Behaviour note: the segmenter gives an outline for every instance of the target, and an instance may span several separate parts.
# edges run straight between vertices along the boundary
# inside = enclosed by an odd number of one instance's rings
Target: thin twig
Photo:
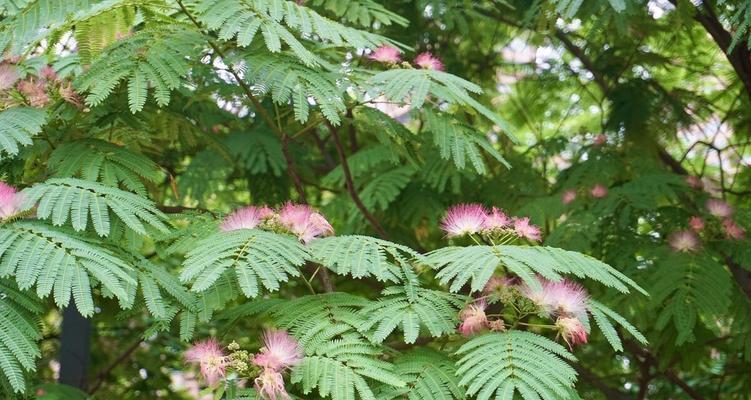
[[[346,156],[343,145],[337,132],[337,129],[331,124],[327,122],[333,140],[335,145],[342,168],[347,190],[356,206],[371,225],[376,233],[382,238],[387,239],[388,235],[382,227],[379,222],[367,209],[363,203],[355,187],[352,176]]]
[[[295,168],[293,160],[290,156],[288,149],[289,136],[283,131],[277,125],[272,117],[255,96],[250,88],[231,65],[227,64],[226,71],[232,75],[248,99],[252,102],[254,107],[257,112],[271,129],[275,131],[280,136],[282,143],[282,151],[286,161],[288,173],[292,179],[301,203],[307,203],[307,199],[305,193],[300,177]],[[182,0],[177,0],[176,2],[182,11],[197,28],[202,31],[201,25],[183,4]],[[218,45],[207,37],[206,41],[209,45],[222,60],[226,60],[225,54]]]
[[[139,339],[132,344],[110,364],[96,375],[96,383],[89,389],[88,393],[92,395],[101,387],[105,380],[114,369],[119,365],[128,359],[138,348],[142,342],[142,339]]]

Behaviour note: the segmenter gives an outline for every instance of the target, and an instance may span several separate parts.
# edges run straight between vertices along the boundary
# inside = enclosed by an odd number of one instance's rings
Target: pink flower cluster
[[[503,318],[490,319],[486,312],[488,305],[485,299],[501,294],[501,302],[514,301],[512,296],[522,296],[532,302],[544,317],[555,319],[555,328],[560,336],[570,347],[587,342],[588,331],[583,322],[587,317],[587,302],[589,297],[585,289],[579,284],[563,279],[559,281],[551,281],[538,276],[539,286],[534,287],[526,284],[517,284],[513,278],[494,276],[489,279],[483,291],[484,296],[465,307],[459,314],[460,322],[458,332],[467,337],[486,329],[500,331],[505,329]],[[502,299],[510,293],[512,298]]]
[[[199,365],[201,374],[206,381],[212,386],[216,384],[220,378],[225,376],[226,368],[230,361],[224,353],[216,340],[212,338],[207,340],[195,343],[192,347],[185,352],[185,360],[190,363],[194,363]]]
[[[284,383],[283,372],[301,363],[303,356],[303,351],[298,342],[285,331],[273,330],[266,330],[263,335],[263,346],[256,355],[250,357],[252,363],[261,369],[254,381],[255,389],[260,398],[268,400],[289,399]],[[202,376],[210,386],[216,385],[220,379],[226,376],[227,368],[234,365],[238,372],[247,371],[247,364],[243,361],[243,369],[239,369],[238,364],[233,364],[233,359],[238,353],[227,356],[214,338],[198,342],[185,352],[185,360],[190,363],[198,364]],[[247,360],[248,354],[243,351],[243,358]],[[239,346],[234,348],[230,345],[230,350],[236,350]]]
[[[597,184],[588,189],[588,194],[592,197],[596,199],[600,199],[606,197],[608,194],[608,188],[601,184]],[[567,205],[571,203],[578,198],[578,194],[576,189],[568,189],[562,192],[561,199],[562,204]]]
[[[373,50],[369,57],[372,60],[386,64],[398,64],[401,60],[401,51],[396,47],[388,45],[384,45]],[[445,70],[442,61],[428,52],[424,52],[415,57],[414,64],[423,69],[427,69],[441,71]]]
[[[488,304],[483,300],[480,300],[472,304],[470,304],[458,314],[461,321],[458,331],[466,337],[470,336],[480,331],[488,326],[488,319],[485,313]]]
[[[574,317],[580,318],[586,316],[588,295],[584,288],[578,284],[564,279],[557,281],[552,281],[542,278],[538,278],[540,284],[537,288],[524,284],[520,290],[523,295],[528,298],[540,308],[544,314],[551,317],[555,316]]]
[[[668,244],[674,251],[681,252],[696,252],[700,247],[700,239],[699,234],[705,231],[714,232],[718,229],[727,238],[733,240],[744,240],[746,237],[746,230],[731,218],[735,211],[731,205],[724,201],[717,199],[711,199],[706,202],[707,213],[719,220],[719,226],[706,221],[698,216],[692,216],[688,222],[689,229],[681,230],[672,233],[667,237]]]
[[[721,220],[720,224],[722,232],[728,239],[737,240],[743,240],[746,236],[746,231],[743,227],[739,225],[731,218],[735,211],[731,205],[724,201],[717,199],[711,199],[706,202],[706,207],[709,214]]]
[[[671,234],[668,238],[668,245],[674,250],[678,252],[694,252],[698,250],[700,246],[700,240],[695,231],[689,230],[681,230]]]
[[[225,232],[241,229],[265,228],[271,230],[279,230],[293,234],[299,238],[302,242],[307,243],[316,238],[333,234],[333,228],[324,216],[308,205],[287,203],[276,211],[266,206],[248,206],[240,208],[229,214],[222,222],[219,229]]]
[[[65,85],[61,81],[53,67],[47,65],[43,67],[34,75],[29,75],[24,80],[18,81],[21,77],[19,68],[15,65],[21,61],[21,57],[11,57],[0,61],[0,92],[8,90],[14,87],[17,91],[25,100],[27,104],[33,107],[44,107],[52,101],[51,96],[56,90],[63,100],[72,104],[79,108],[83,108],[83,101],[80,95],[72,89],[70,82]]]
[[[606,197],[608,193],[608,189],[604,185],[598,184],[597,184],[590,189],[590,195],[595,198],[602,198]]]
[[[260,375],[254,380],[255,389],[260,397],[267,400],[288,399],[289,397],[284,386],[284,382],[282,374],[283,371],[297,365],[302,361],[303,353],[302,349],[297,341],[285,331],[275,330],[269,330],[263,333],[264,346],[253,358],[252,362],[257,366],[262,368]]]
[[[447,237],[459,237],[467,235],[478,234],[508,238],[510,236],[536,241],[541,241],[541,232],[540,228],[530,223],[530,219],[526,217],[510,217],[499,208],[494,207],[489,211],[480,204],[459,204],[449,208],[441,223],[441,227],[446,233]]]
[[[586,318],[588,294],[582,286],[576,283],[563,279],[559,281],[550,281],[539,277],[540,287],[536,288],[526,285],[522,286],[521,293],[536,304],[545,316],[556,318],[555,326],[558,330],[559,334],[570,347],[587,342],[588,332],[582,321]]]
[[[23,199],[22,194],[18,192],[14,187],[9,185],[2,181],[0,181],[0,221],[8,219],[18,214],[21,210],[21,204]]]
[[[587,343],[588,336],[586,328],[583,324],[580,319],[568,317],[558,317],[554,325],[559,329],[559,333],[564,340],[569,346],[571,348],[579,344]]]

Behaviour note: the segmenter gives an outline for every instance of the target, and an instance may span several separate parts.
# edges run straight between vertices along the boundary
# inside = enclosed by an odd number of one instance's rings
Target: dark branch
[[[106,367],[96,375],[96,381],[93,386],[89,389],[88,394],[93,395],[102,385],[111,372],[119,365],[128,359],[138,348],[142,342],[140,338],[132,344],[122,353]]]
[[[379,222],[367,209],[363,203],[355,187],[352,176],[346,156],[343,145],[337,132],[337,128],[331,124],[327,123],[332,136],[342,168],[347,190],[356,206],[371,225],[376,233],[382,238],[387,239],[388,235],[382,227]]]

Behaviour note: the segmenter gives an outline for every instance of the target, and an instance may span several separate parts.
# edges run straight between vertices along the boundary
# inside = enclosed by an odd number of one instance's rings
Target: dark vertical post
[[[59,357],[60,367],[59,383],[69,385],[84,390],[86,389],[86,383],[87,371],[90,360],[90,344],[91,322],[80,314],[74,304],[71,304],[63,310],[63,317]]]

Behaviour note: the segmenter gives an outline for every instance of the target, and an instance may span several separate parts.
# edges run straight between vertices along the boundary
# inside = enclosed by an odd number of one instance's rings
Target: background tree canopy
[[[0,0],[0,389],[3,398],[80,399],[527,399],[747,399],[751,393],[751,228],[751,52],[751,0],[489,0]]]

